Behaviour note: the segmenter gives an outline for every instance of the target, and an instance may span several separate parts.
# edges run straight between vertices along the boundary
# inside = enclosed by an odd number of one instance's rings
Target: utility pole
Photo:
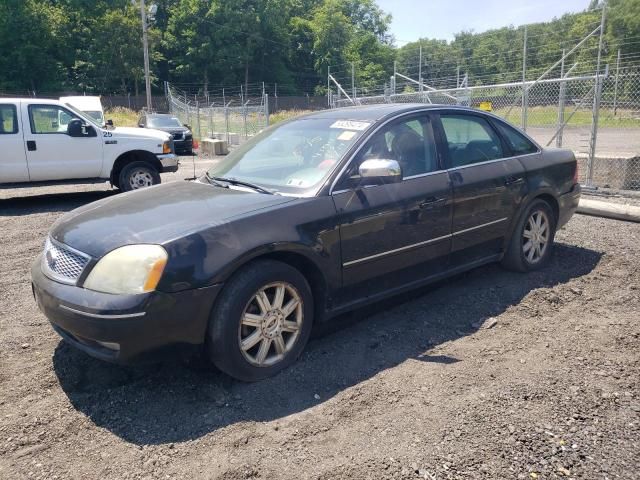
[[[526,86],[526,64],[527,42],[527,25],[525,25],[524,28],[523,56],[522,73],[522,116],[521,121],[523,130],[526,131],[527,121],[527,104],[528,102]]]
[[[149,54],[148,47],[147,19],[146,12],[145,0],[140,0],[141,18],[142,23],[143,41],[144,60],[145,80],[146,97],[147,107],[147,111],[151,111],[152,107],[152,103],[150,79]]]

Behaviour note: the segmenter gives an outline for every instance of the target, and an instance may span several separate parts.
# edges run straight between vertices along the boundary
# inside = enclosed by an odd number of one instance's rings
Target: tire
[[[209,357],[216,367],[234,378],[248,382],[256,381],[271,377],[295,362],[305,347],[311,332],[313,317],[313,296],[307,280],[299,271],[285,263],[271,260],[258,260],[240,269],[225,286],[211,313],[207,335],[207,349]],[[284,308],[296,305],[290,313]],[[266,296],[266,303],[261,294],[261,290]],[[283,293],[279,301],[278,292]],[[243,341],[245,348],[240,347]]]
[[[118,187],[124,192],[143,188],[161,183],[161,179],[158,171],[153,165],[145,161],[135,161],[125,165],[120,172],[118,178]]]
[[[534,271],[544,267],[548,262],[551,256],[556,229],[557,221],[550,205],[542,199],[535,199],[525,209],[515,228],[501,264],[507,269],[522,272]],[[539,218],[542,226],[547,224],[546,228],[536,226]],[[540,250],[535,247],[539,240]],[[533,239],[527,238],[533,235]]]

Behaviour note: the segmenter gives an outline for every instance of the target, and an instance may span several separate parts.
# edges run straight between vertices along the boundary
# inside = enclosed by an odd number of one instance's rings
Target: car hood
[[[130,244],[165,244],[180,237],[229,222],[232,218],[248,214],[254,211],[293,201],[292,197],[264,194],[213,186],[205,183],[177,181],[132,192],[115,195],[83,206],[62,217],[52,228],[51,235],[57,241],[97,258],[118,247]]]
[[[184,127],[154,127],[155,130],[158,130],[169,133],[187,133],[191,131],[188,128]]]
[[[117,127],[108,131],[110,131],[114,137],[122,138],[145,139],[150,139],[157,140],[162,142],[170,140],[171,136],[167,133],[156,129],[146,129],[131,127]]]

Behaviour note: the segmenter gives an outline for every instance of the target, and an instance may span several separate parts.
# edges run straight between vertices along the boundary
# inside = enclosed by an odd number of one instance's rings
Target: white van
[[[102,104],[99,96],[67,96],[58,98],[61,103],[69,105],[91,117],[97,123],[102,126],[105,126],[104,112]],[[69,122],[63,122],[64,119],[60,119],[60,123],[65,125]]]

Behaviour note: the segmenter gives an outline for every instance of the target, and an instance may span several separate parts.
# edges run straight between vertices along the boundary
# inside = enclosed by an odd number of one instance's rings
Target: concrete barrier
[[[640,222],[640,207],[631,205],[606,202],[581,198],[579,204],[577,211],[579,213],[596,216],[621,220],[636,222]]]

